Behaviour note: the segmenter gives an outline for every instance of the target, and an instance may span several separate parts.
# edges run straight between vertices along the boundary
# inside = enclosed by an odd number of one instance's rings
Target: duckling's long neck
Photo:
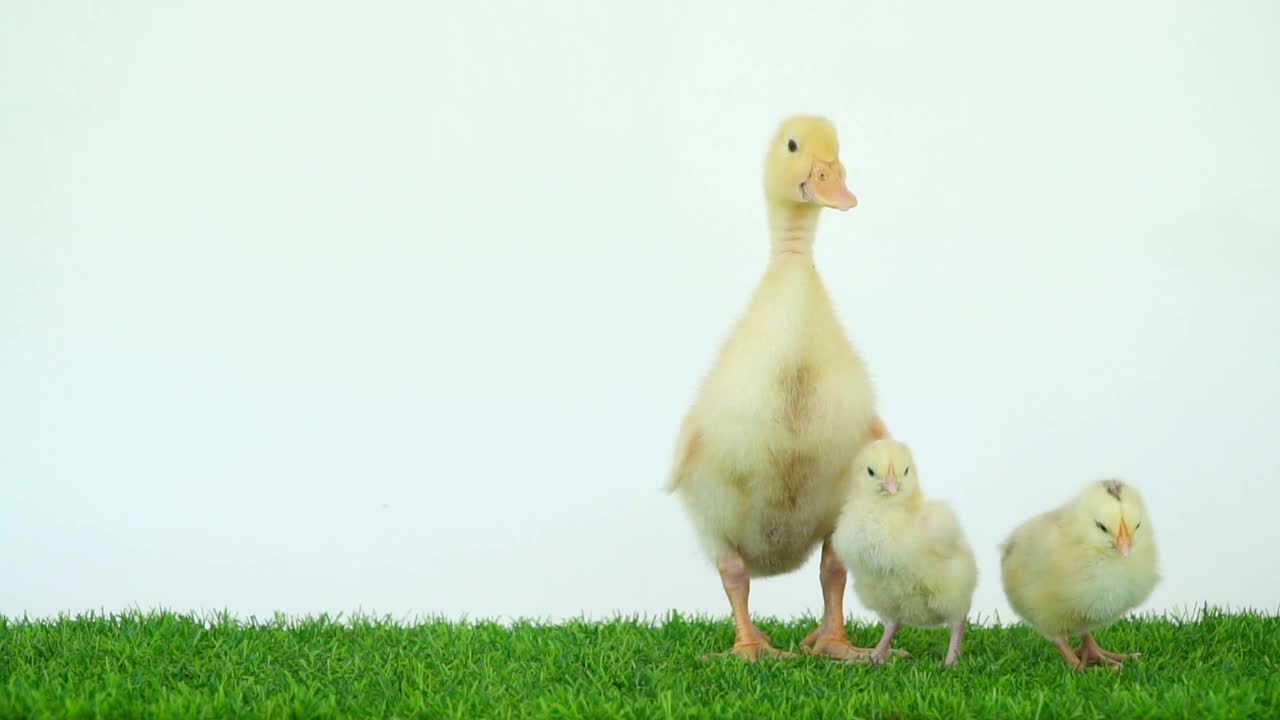
[[[815,231],[821,207],[813,204],[774,200],[769,203],[768,212],[771,240],[771,262],[798,259],[812,261]]]

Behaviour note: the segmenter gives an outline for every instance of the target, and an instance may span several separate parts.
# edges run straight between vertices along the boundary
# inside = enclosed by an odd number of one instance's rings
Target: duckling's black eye
[[[790,139],[788,142],[788,150],[793,153],[798,150],[798,145],[794,139]]]
[[[910,467],[908,466],[904,471],[904,476],[909,475],[910,471]]]
[[[868,473],[871,477],[875,477],[875,473],[873,469],[871,467],[867,467],[867,471]]]
[[[1105,533],[1109,534],[1109,530],[1100,522],[1095,521],[1095,525],[1101,530]]]
[[[1135,531],[1141,527],[1141,521],[1139,521],[1135,526],[1134,531],[1135,529]]]

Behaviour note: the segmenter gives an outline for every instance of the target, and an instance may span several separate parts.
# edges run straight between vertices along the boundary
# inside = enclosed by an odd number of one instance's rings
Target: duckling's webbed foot
[[[872,653],[872,649],[853,646],[845,634],[842,622],[839,629],[833,630],[825,622],[802,641],[802,647],[807,654],[832,658],[832,659],[852,662],[866,659]]]
[[[749,582],[750,578],[745,564],[740,555],[735,553],[722,557],[717,563],[725,591],[732,608],[735,627],[735,642],[733,647],[727,652],[704,655],[702,659],[733,656],[749,661],[754,661],[761,658],[782,658],[795,657],[792,653],[779,650],[772,645],[770,638],[761,631],[751,622],[748,610]]]
[[[793,653],[777,649],[770,644],[758,642],[747,642],[737,641],[730,650],[720,653],[711,653],[703,656],[703,660],[733,656],[749,662],[761,659],[785,659],[795,657]]]
[[[824,598],[824,612],[821,624],[800,643],[808,654],[828,657],[844,661],[856,661],[866,658],[873,650],[853,646],[848,639],[845,627],[842,603],[847,575],[847,570],[837,557],[828,538],[823,544],[820,568],[820,581]]]

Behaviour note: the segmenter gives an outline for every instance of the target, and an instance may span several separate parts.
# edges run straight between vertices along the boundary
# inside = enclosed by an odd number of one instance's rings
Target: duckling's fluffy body
[[[803,564],[819,543],[832,532],[849,484],[850,461],[867,439],[875,416],[873,391],[865,366],[843,332],[822,282],[811,262],[772,262],[753,295],[746,313],[732,333],[681,428],[671,482],[685,506],[709,557],[716,559],[736,549],[753,577],[789,572]]]

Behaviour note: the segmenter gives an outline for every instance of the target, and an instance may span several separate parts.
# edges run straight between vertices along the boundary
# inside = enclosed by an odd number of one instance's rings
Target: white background
[[[822,216],[815,256],[845,325],[871,367],[891,430],[915,447],[926,491],[953,502],[981,561],[975,612],[1010,617],[999,586],[996,545],[1014,525],[1102,476],[1122,476],[1146,492],[1165,578],[1144,609],[1176,610],[1204,603],[1275,610],[1280,603],[1280,447],[1280,99],[1280,6],[1270,2],[880,3],[470,3],[105,3],[27,1],[0,8],[0,614],[159,607],[249,614],[346,612],[498,618],[729,611],[676,498],[662,493],[678,422],[767,261],[761,158],[777,121],[791,112],[822,113],[836,122],[858,209]],[[815,557],[802,571],[753,585],[753,611],[778,617],[821,612]]]

